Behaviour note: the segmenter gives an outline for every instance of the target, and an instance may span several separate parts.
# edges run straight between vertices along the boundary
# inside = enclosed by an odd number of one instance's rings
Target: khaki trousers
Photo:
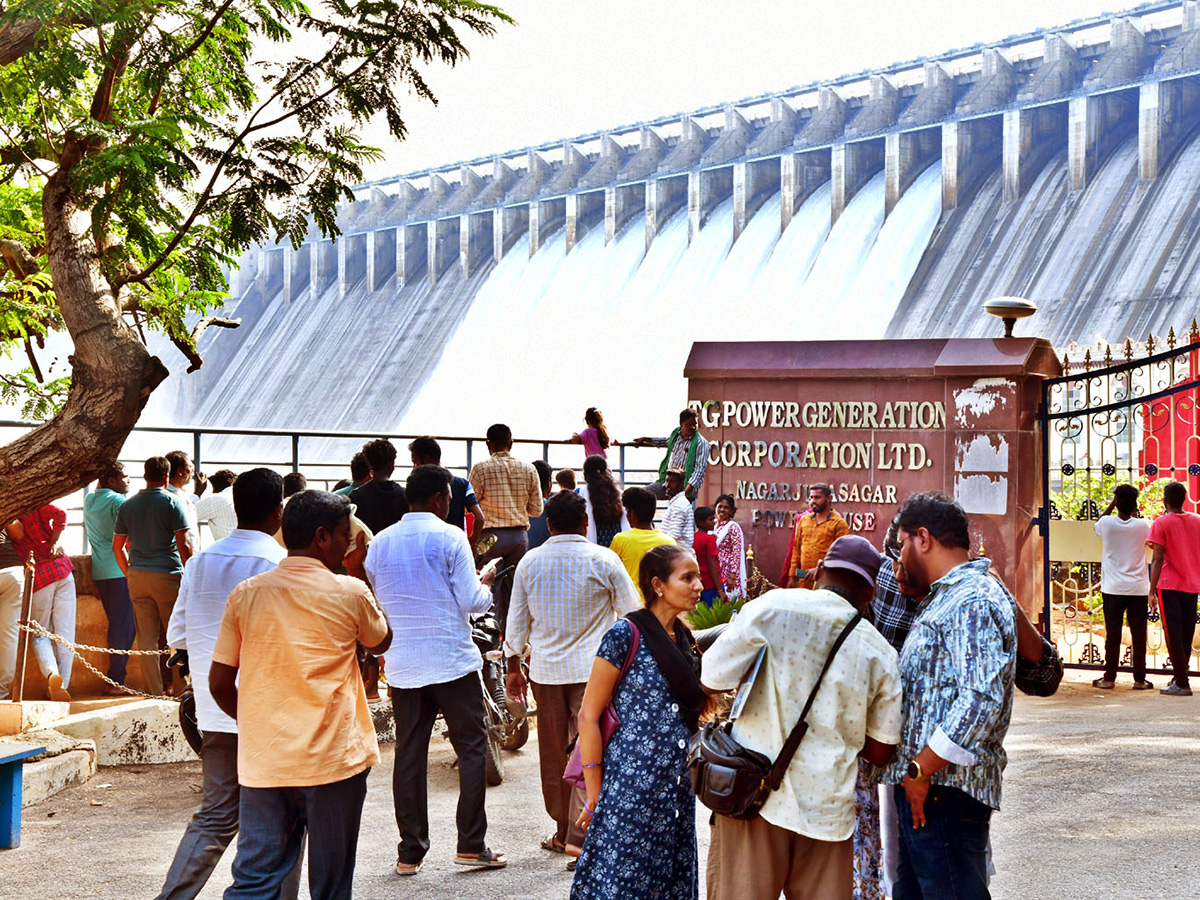
[[[761,817],[746,821],[717,815],[714,822],[707,864],[707,900],[778,900],[781,894],[788,900],[851,900],[854,888],[853,867],[853,837],[837,842],[822,841],[803,836],[771,824]]]
[[[531,681],[531,689],[536,703],[540,772],[545,809],[556,824],[556,840],[581,847],[584,835],[576,825],[585,799],[584,792],[573,787],[562,779],[569,755],[569,750],[577,735],[577,720],[586,684],[542,685]]]
[[[137,650],[160,650],[160,633],[165,633],[179,590],[182,575],[150,571],[130,568],[128,572],[128,586],[134,613]],[[148,694],[160,694],[164,691],[159,656],[138,656]]]

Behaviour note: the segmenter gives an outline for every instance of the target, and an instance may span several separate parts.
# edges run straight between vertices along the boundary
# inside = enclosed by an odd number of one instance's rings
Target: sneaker
[[[1147,680],[1134,682],[1133,689],[1136,690],[1151,690],[1154,688],[1154,684]]]
[[[1192,696],[1192,692],[1190,688],[1182,687],[1173,681],[1167,687],[1160,690],[1160,694],[1172,696]]]
[[[1092,682],[1093,687],[1108,690],[1115,688],[1115,682],[1106,678],[1102,677],[1094,680]]]

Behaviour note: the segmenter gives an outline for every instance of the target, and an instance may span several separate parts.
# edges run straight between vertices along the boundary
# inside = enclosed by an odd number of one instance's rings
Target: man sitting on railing
[[[679,415],[679,426],[666,438],[638,437],[632,443],[639,447],[650,446],[665,447],[667,452],[659,468],[659,480],[645,486],[660,500],[668,497],[665,483],[668,469],[679,469],[684,472],[685,492],[688,500],[694,502],[705,477],[712,443],[699,434],[697,414],[692,408],[685,408]]]

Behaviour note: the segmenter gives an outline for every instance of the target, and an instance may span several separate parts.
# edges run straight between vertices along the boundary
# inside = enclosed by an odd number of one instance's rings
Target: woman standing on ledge
[[[646,605],[615,624],[603,638],[585,692],[579,719],[579,743],[588,798],[578,824],[586,833],[571,892],[571,900],[696,900],[698,893],[695,800],[687,767],[687,747],[708,699],[699,679],[699,659],[689,630],[677,617],[695,609],[701,593],[700,573],[690,552],[677,544],[653,547],[640,562],[639,583]],[[599,719],[611,698],[621,723],[606,748],[602,747]],[[619,677],[633,640],[632,622],[638,629],[638,643],[628,672]]]

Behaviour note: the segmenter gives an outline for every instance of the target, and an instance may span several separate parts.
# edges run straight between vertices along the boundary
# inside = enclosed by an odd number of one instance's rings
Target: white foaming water
[[[787,231],[780,236],[780,194],[769,197],[734,243],[732,239],[732,200],[716,206],[689,245],[687,213],[673,215],[644,255],[644,230],[636,219],[606,247],[601,227],[591,230],[564,259],[561,232],[526,261],[524,241],[513,248],[488,280],[433,375],[400,424],[401,430],[449,433],[479,432],[491,421],[505,420],[519,434],[564,438],[580,427],[583,410],[592,404],[604,410],[611,432],[620,439],[664,433],[687,398],[683,369],[694,341],[851,338],[881,334],[917,265],[940,212],[940,166],[932,166],[918,178],[886,225],[883,220],[884,175],[873,178],[852,200],[832,230],[829,225],[830,186],[820,188],[802,204]],[[850,300],[867,310],[850,318],[835,312]],[[463,368],[466,359],[477,361],[474,378]]]

